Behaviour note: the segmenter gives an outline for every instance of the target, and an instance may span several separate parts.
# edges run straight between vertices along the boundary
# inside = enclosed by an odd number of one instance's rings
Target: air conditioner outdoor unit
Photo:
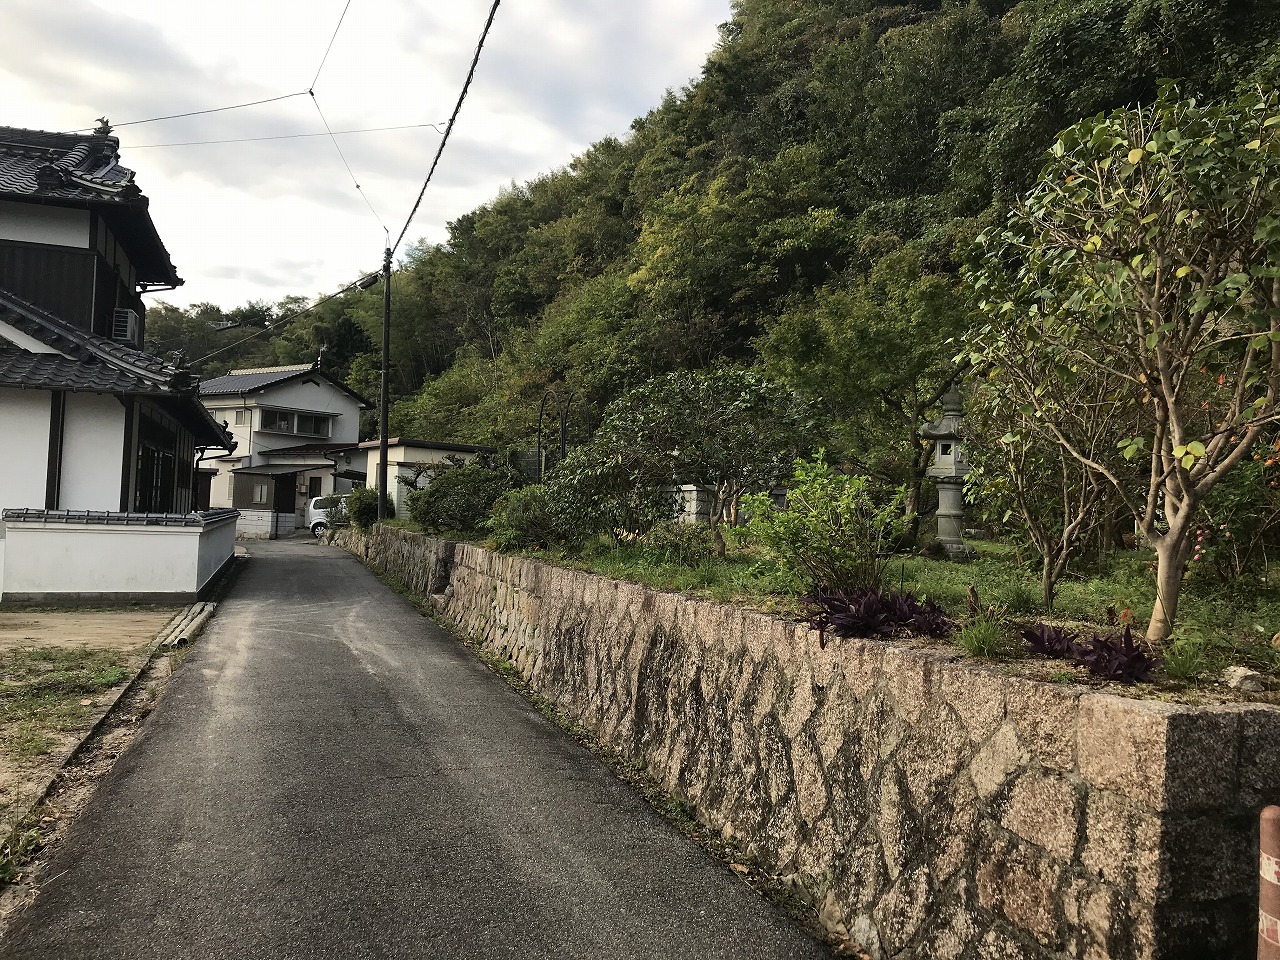
[[[113,318],[112,339],[120,341],[136,342],[139,317],[134,310],[126,308],[118,308],[114,310]]]

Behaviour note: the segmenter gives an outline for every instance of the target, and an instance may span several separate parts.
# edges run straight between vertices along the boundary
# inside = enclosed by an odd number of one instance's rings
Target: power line
[[[364,192],[342,150],[322,111],[313,91],[309,91],[312,101],[316,108],[332,142],[349,174],[356,189],[364,200],[377,221],[384,231],[389,234],[388,230]]]
[[[358,287],[365,289],[372,285],[369,277],[362,277],[332,294],[327,296],[304,308],[277,320],[263,327],[251,334],[231,344],[225,346],[193,361],[188,362],[193,365],[201,363],[221,353],[242,345],[253,339],[282,324],[297,318],[334,299]],[[375,283],[378,275],[371,275]]]
[[[478,42],[465,80],[455,107],[447,123],[439,145],[421,190],[395,243],[389,250],[392,255],[399,246],[420,206],[454,126],[475,74],[481,53],[500,4],[501,0],[494,0]]]
[[[129,145],[128,150],[199,145],[209,145],[226,144],[334,136],[428,128],[434,129],[438,133],[442,132],[439,124],[433,123],[416,124],[310,133],[216,140],[175,142],[138,145]]]
[[[216,113],[267,104],[306,95],[311,91],[304,90],[293,93],[265,99],[221,107],[163,116],[115,124],[111,124],[112,129],[128,126]],[[63,132],[67,133],[92,132],[99,128],[93,127],[87,127]]]
[[[327,58],[332,48],[347,12],[350,6],[351,0],[347,0],[331,38],[314,77],[308,89],[308,93],[313,89],[327,60]]]

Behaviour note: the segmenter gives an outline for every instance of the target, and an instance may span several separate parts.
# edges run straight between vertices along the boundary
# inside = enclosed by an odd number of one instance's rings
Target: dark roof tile
[[[119,141],[115,137],[93,134],[63,134],[0,126],[0,193],[42,199],[82,201],[108,201],[123,202],[139,198],[142,194],[134,181],[135,172],[119,165]]]
[[[126,247],[142,284],[176,286],[182,283],[148,212],[148,201],[134,180],[136,172],[120,165],[119,139],[105,134],[59,133],[0,126],[0,197],[94,209],[102,212],[118,241]]]
[[[57,353],[34,353],[0,344],[0,386],[30,389],[65,390],[76,392],[94,392],[133,395],[160,395],[167,392],[153,384],[92,358],[87,361],[67,358]]]

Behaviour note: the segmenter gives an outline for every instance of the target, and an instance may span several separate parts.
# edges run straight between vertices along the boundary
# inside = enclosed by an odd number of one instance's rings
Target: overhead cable
[[[209,145],[226,144],[334,136],[429,128],[433,129],[438,133],[442,132],[439,124],[433,123],[416,124],[309,133],[215,140],[175,142],[137,145],[131,144],[129,150],[200,145]]]
[[[347,0],[330,40],[312,81],[308,88],[308,92],[313,89],[327,60],[327,58],[332,48],[347,12],[350,6],[351,0]]]
[[[121,123],[111,124],[111,129],[166,120],[183,118],[241,109],[280,101],[306,95],[311,91],[303,90],[297,92],[255,101],[214,108]],[[66,133],[93,132],[98,127],[87,127],[63,132]]]
[[[476,71],[481,53],[500,4],[501,0],[494,0],[475,50],[468,72],[456,104],[447,124],[423,185],[404,225],[394,245],[388,249],[393,256],[405,236],[413,219],[420,207],[427,188],[430,183],[466,97]]]
[[[323,298],[300,310],[279,319],[257,330],[251,334],[195,360],[189,361],[191,365],[199,364],[219,354],[244,344],[253,339],[282,324],[297,318],[332,300],[356,288],[366,289],[371,285],[370,280],[376,281],[378,274],[373,274],[352,282],[334,293]]]
[[[385,233],[390,233],[364,192],[342,150],[322,111],[313,91],[310,92],[311,99],[316,108],[332,142],[349,174],[356,189]]]

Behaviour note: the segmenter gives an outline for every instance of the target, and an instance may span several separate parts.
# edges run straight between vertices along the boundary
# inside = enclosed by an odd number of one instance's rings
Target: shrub
[[[641,538],[646,553],[665,562],[691,567],[696,567],[710,560],[717,555],[717,544],[711,526],[701,523],[687,523],[668,519],[655,525]]]
[[[501,550],[513,550],[546,546],[556,537],[556,525],[545,486],[538,484],[510,490],[500,496],[494,505],[491,517],[485,524],[495,545]]]
[[[318,502],[317,506],[326,510],[326,523],[332,530],[350,525],[351,521],[346,503],[346,496],[336,494],[325,497]],[[376,497],[375,499],[375,519],[376,517]]]
[[[621,464],[600,456],[598,450],[581,448],[572,452],[547,481],[548,500],[558,540],[574,546],[602,534],[617,542],[644,533],[658,523],[675,517],[677,506],[675,492],[637,481]]]
[[[476,460],[463,465],[444,469],[433,478],[425,489],[410,492],[407,499],[409,518],[423,530],[434,533],[444,531],[476,532],[482,528],[497,500],[519,482],[516,474],[507,465],[496,465],[485,460]]]
[[[797,460],[788,493],[786,509],[778,510],[767,493],[744,497],[743,505],[750,518],[748,529],[754,538],[817,588],[842,590],[880,587],[891,545],[899,539],[907,526],[903,511],[904,492],[900,489],[886,505],[878,506],[872,499],[869,478],[845,474],[823,463]]]
[[[346,500],[346,512],[351,522],[357,527],[363,530],[369,530],[377,521],[379,495],[377,490],[368,487],[354,489]],[[388,517],[394,517],[394,506],[389,498],[387,504]]]

